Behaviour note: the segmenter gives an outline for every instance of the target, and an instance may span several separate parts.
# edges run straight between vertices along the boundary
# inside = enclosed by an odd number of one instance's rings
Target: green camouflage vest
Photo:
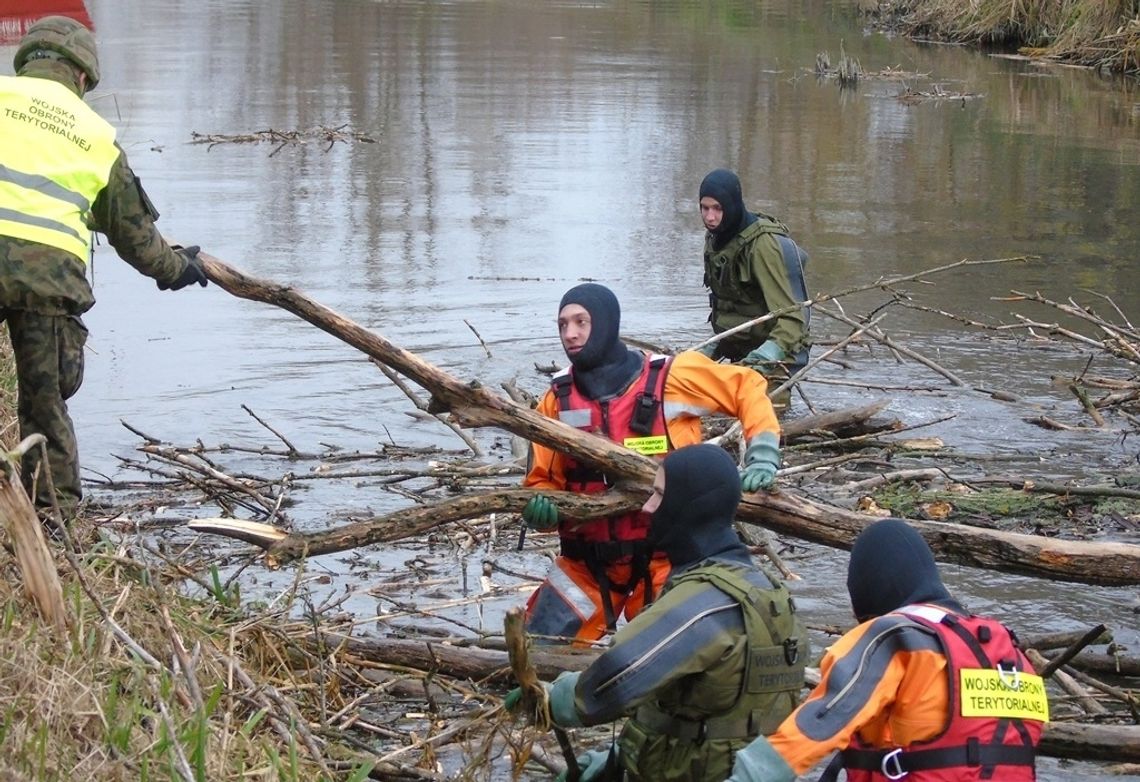
[[[788,229],[782,222],[761,214],[757,221],[749,225],[719,250],[712,250],[712,237],[707,240],[704,256],[705,266],[704,282],[711,292],[712,320],[714,330],[718,333],[771,312],[758,283],[753,278],[750,253],[745,250],[748,245],[768,234],[788,235]],[[763,251],[772,253],[782,268],[784,263],[778,242],[762,244]]]
[[[627,722],[619,739],[621,762],[630,780],[724,780],[731,772],[734,753],[758,735],[772,733],[797,705],[809,654],[809,640],[785,586],[771,575],[773,589],[761,589],[745,579],[746,567],[718,563],[677,575],[671,587],[690,580],[707,583],[735,599],[743,609],[745,634],[734,650],[703,675],[693,678],[691,686],[675,688],[658,696],[656,705],[644,705]],[[709,715],[706,704],[726,702],[735,693],[735,700],[728,708]]]

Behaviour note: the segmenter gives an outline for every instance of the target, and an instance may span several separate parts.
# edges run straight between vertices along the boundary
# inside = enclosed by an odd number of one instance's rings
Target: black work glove
[[[156,281],[157,287],[161,290],[179,290],[196,282],[203,287],[207,285],[208,279],[198,255],[200,246],[192,246],[184,248],[175,244],[172,249],[186,261],[186,265],[180,275],[173,282],[167,283]]]

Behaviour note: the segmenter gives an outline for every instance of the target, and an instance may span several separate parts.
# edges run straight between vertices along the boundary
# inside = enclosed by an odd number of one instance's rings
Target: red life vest
[[[1048,712],[1043,684],[1005,626],[996,620],[973,616],[958,616],[935,606],[915,605],[897,611],[938,634],[947,655],[951,706],[945,730],[935,738],[898,749],[873,748],[857,738],[842,755],[849,782],[879,782],[904,779],[908,782],[969,782],[994,779],[1003,782],[1032,782],[1035,778],[1035,753]],[[1029,718],[1031,712],[1041,719]]]
[[[572,382],[572,367],[552,378],[552,389],[558,401],[560,420],[584,431],[593,433],[647,455],[662,457],[673,448],[668,436],[664,411],[663,392],[671,359],[665,355],[645,356],[641,373],[621,395],[602,401],[587,399]],[[574,542],[594,543],[640,541],[647,537],[650,515],[638,511],[624,515],[602,519],[579,526],[572,532],[566,526],[560,529],[564,555],[573,556]],[[564,472],[567,490],[587,494],[601,493],[613,484],[603,472],[566,456]],[[622,559],[626,554],[617,548],[610,560]]]

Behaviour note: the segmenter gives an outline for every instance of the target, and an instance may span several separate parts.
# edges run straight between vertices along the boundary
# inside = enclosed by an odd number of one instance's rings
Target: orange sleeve
[[[564,455],[539,443],[531,442],[528,461],[528,471],[523,481],[523,487],[556,490],[564,490],[566,486],[564,471]],[[538,412],[549,418],[558,419],[557,401],[552,390],[547,390],[536,408]]]
[[[677,354],[672,363],[664,387],[665,414],[671,439],[677,448],[700,441],[699,417],[716,413],[733,416],[741,422],[746,442],[760,433],[769,432],[779,438],[780,430],[774,409],[767,395],[767,382],[762,375],[749,368],[728,364],[720,364],[697,352],[687,351]]]
[[[936,639],[886,617],[864,623],[843,636],[826,652],[821,665],[821,682],[767,740],[799,776],[835,751],[847,749],[856,734],[874,747],[904,746],[933,737],[943,730],[948,712],[947,662]]]

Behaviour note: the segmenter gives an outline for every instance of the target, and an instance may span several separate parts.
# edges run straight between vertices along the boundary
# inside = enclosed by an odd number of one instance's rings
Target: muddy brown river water
[[[965,259],[1035,256],[1033,261],[960,269],[908,286],[921,304],[991,322],[1052,315],[1005,300],[1011,290],[1038,291],[1055,300],[1104,294],[1135,318],[1140,281],[1140,90],[1073,68],[1041,67],[959,47],[916,43],[864,30],[850,2],[539,2],[475,0],[456,2],[90,0],[105,75],[92,104],[120,129],[120,140],[161,212],[164,233],[261,277],[289,284],[456,375],[495,386],[511,377],[535,392],[545,383],[533,365],[563,360],[553,323],[564,290],[586,278],[609,284],[622,299],[624,333],[679,348],[706,336],[696,189],[706,171],[724,165],[739,171],[750,206],[780,216],[811,255],[807,280],[814,291],[836,291]],[[103,246],[92,264],[98,305],[86,318],[92,333],[85,386],[72,405],[89,478],[122,474],[115,454],[131,454],[138,440],[120,420],[172,442],[273,442],[241,407],[246,404],[302,448],[376,449],[380,443],[457,448],[458,440],[436,424],[410,419],[407,399],[359,354],[281,310],[235,299],[216,288],[162,294]],[[885,322],[894,338],[930,356],[973,386],[1018,394],[1025,406],[1003,404],[878,350],[853,356],[851,369],[823,367],[821,378],[930,389],[904,394],[825,384],[804,385],[812,404],[827,410],[890,396],[889,413],[910,423],[955,416],[923,432],[966,454],[1003,456],[997,471],[1046,479],[1080,479],[1137,473],[1137,440],[1120,432],[1047,432],[1025,422],[1030,405],[1077,423],[1080,410],[1048,377],[1080,374],[1090,355],[1076,348],[967,328],[930,313],[895,308]],[[1032,631],[1065,630],[1104,620],[1139,654],[1137,590],[1073,586],[946,566],[947,582],[975,608]],[[357,591],[346,606],[366,616],[391,609],[364,591],[379,572],[397,578],[417,556],[427,579],[444,581],[430,599],[476,592],[481,558],[535,573],[544,568],[534,550],[514,554],[501,540],[494,548],[460,549],[448,541],[319,558],[310,567]],[[848,623],[841,553],[810,547],[793,553],[799,601],[813,622]],[[364,480],[300,490],[290,516],[299,528],[317,529],[350,512],[391,510],[408,501]],[[192,135],[302,130],[321,126],[366,134],[376,143],[194,144]],[[809,72],[819,51],[838,61],[841,46],[870,72],[896,71],[847,91]],[[478,607],[457,607],[447,615],[473,626],[493,627],[518,594]],[[1042,780],[1100,779],[1097,766],[1043,762]],[[246,591],[272,598],[292,577],[283,573],[252,575]],[[907,104],[896,98],[905,87],[966,97]],[[863,313],[886,298],[880,291],[846,300],[848,312]],[[841,338],[847,327],[816,317],[819,340]],[[233,457],[234,470],[259,465]]]

